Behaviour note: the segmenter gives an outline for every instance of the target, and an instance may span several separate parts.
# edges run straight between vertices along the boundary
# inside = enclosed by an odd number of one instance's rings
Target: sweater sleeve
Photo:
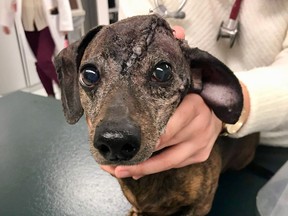
[[[246,85],[250,96],[250,114],[244,126],[235,136],[237,137],[241,137],[254,132],[258,132],[283,131],[287,131],[288,123],[288,31],[283,43],[283,49],[276,57],[274,62],[270,65],[266,67],[256,68],[248,71],[238,72],[235,73],[238,78]]]

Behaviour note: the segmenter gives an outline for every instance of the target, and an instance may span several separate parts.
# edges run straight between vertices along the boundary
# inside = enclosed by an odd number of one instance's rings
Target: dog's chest
[[[119,179],[120,184],[125,195],[132,205],[142,212],[159,213],[163,215],[170,215],[181,211],[186,210],[185,207],[190,205],[197,196],[199,197],[198,191],[203,180],[203,175],[198,174],[200,166],[196,165],[197,166],[189,166],[179,169],[174,169],[160,173],[152,175],[146,176],[138,180],[134,180],[131,178]],[[191,169],[197,172],[195,174],[191,173]]]

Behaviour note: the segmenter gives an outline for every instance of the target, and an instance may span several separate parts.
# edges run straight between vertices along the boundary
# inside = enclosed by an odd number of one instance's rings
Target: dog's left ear
[[[79,86],[79,74],[78,72],[80,63],[85,50],[88,45],[94,37],[100,30],[104,26],[99,26],[89,31],[89,32],[80,40],[73,43],[66,48],[61,51],[55,58],[54,62],[60,85],[61,91],[61,99],[65,117],[68,123],[73,124],[79,121],[82,116],[84,111],[80,101]]]
[[[214,112],[217,117],[221,120],[226,123],[233,124],[237,122],[241,114],[243,107],[243,98],[242,89],[239,81],[230,69],[224,64],[216,58],[208,53],[197,48],[190,48],[187,46],[183,46],[185,47],[181,47],[183,52],[187,59],[190,64],[191,72],[191,79],[192,81],[190,91],[196,93],[200,94],[206,103]]]

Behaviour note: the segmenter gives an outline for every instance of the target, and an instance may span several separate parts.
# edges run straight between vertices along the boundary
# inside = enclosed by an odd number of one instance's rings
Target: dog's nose
[[[129,160],[134,157],[140,148],[141,134],[140,127],[133,124],[129,122],[115,123],[117,122],[104,122],[99,125],[96,129],[94,140],[94,146],[106,160],[111,161],[125,161]]]

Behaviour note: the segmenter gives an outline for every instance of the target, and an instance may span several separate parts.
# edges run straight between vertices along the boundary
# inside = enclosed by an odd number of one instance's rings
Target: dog
[[[190,48],[186,41],[177,39],[173,36],[173,31],[167,22],[160,16],[154,14],[131,17],[106,26],[99,26],[89,31],[83,38],[64,49],[55,59],[55,65],[60,83],[62,102],[65,117],[70,124],[74,124],[85,114],[89,132],[91,152],[97,163],[109,165],[134,165],[153,157],[156,143],[165,130],[165,126],[184,96],[190,93],[197,93],[203,98],[205,102],[223,122],[232,124],[238,121],[243,105],[243,96],[239,82],[230,69],[216,58],[208,53],[197,48]],[[240,139],[233,139],[226,136],[219,136],[207,161],[142,177],[139,181],[131,178],[118,179],[124,194],[133,207],[129,215],[134,216],[168,216],[175,215],[202,216],[207,214],[210,210],[221,172],[230,168],[237,169],[243,168],[252,160],[258,140],[258,135],[251,135]]]

